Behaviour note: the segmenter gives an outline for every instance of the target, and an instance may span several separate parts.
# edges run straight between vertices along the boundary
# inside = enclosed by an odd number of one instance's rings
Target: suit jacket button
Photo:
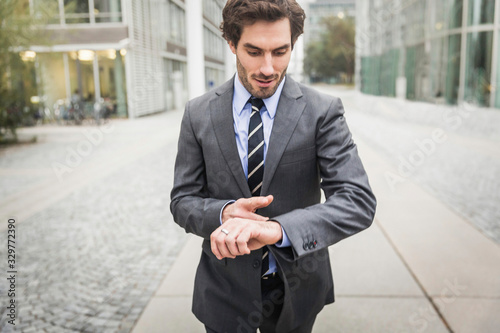
[[[316,248],[318,243],[315,239],[312,244],[314,245],[312,245],[314,249],[315,248]]]
[[[305,251],[306,250],[309,250],[309,244],[308,243],[304,243],[303,247]]]
[[[255,268],[256,269],[260,267],[260,262],[259,260],[255,260],[252,265],[254,269]]]

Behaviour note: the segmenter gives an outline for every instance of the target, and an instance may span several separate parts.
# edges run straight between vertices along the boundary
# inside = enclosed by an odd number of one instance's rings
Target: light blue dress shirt
[[[251,105],[248,101],[251,95],[241,83],[237,75],[235,75],[234,82],[234,90],[232,108],[233,106],[233,123],[238,151],[243,169],[246,177],[248,176],[248,159],[247,155],[248,149],[248,132],[251,110]],[[267,99],[263,99],[264,105],[261,110],[261,116],[263,125],[264,137],[264,168],[271,133],[276,113],[279,100],[286,78],[284,78],[273,95]],[[278,247],[289,247],[291,244],[287,235],[282,227],[282,232],[283,236],[281,241],[275,244]],[[269,251],[269,273],[276,272],[277,270],[275,257]],[[230,201],[221,209],[221,214],[226,205],[235,201]]]

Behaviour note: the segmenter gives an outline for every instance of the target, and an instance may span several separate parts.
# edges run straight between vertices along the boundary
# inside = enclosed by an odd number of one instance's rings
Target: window
[[[67,24],[86,23],[90,23],[89,7],[88,0],[64,0],[64,6],[65,20]]]
[[[94,9],[95,21],[96,23],[107,22],[121,22],[121,0],[94,0]]]
[[[450,104],[457,104],[458,95],[460,72],[460,63],[461,55],[460,57],[461,47],[461,34],[456,34],[448,37],[448,62],[446,78],[446,92],[445,94],[446,102]]]
[[[54,52],[55,53],[39,53],[37,55],[40,65],[40,81],[41,85],[39,86],[40,92],[44,99],[47,106],[51,109],[56,109],[56,104],[60,103],[64,104],[67,94],[64,78],[63,80],[60,79],[65,77],[65,73],[63,59],[63,54]]]
[[[434,10],[432,12],[433,16],[434,14],[433,21],[433,27],[435,31],[440,31],[444,29],[445,28],[444,23],[446,19],[445,18],[445,14],[446,2],[444,1],[436,1],[431,4],[431,6],[434,6]]]
[[[463,0],[448,0],[450,1],[449,8],[449,29],[458,28],[462,26],[462,22]]]
[[[222,20],[222,6],[216,1],[218,0],[203,0],[203,15],[212,23],[216,26],[218,27]]]
[[[464,97],[466,101],[472,102],[481,106],[489,106],[490,95],[491,91],[491,84],[490,80],[491,74],[491,66],[493,33],[491,30],[486,32],[477,32],[469,33],[467,37],[467,48],[465,86],[465,93]]]
[[[95,56],[95,52],[90,50],[81,50],[77,51],[69,52],[69,72],[71,92],[73,95],[78,94],[85,106],[84,109],[88,112],[95,101],[95,84],[93,66],[93,61]]]
[[[47,20],[47,24],[60,24],[61,20],[60,16],[58,0],[33,0],[32,5],[32,9],[36,17],[42,20]]]
[[[188,98],[187,75],[187,63],[169,59],[165,59],[164,62],[165,87],[166,91],[165,92],[166,104],[167,110],[176,109],[180,109]]]
[[[48,23],[51,24],[80,24],[118,22],[122,22],[121,4],[121,0],[95,0],[91,2],[88,0],[64,0],[63,2],[64,8],[59,8],[59,0],[32,0],[33,9],[37,16],[43,18],[48,17],[49,19]],[[89,7],[93,2],[93,8]],[[65,17],[62,22],[61,17]]]
[[[494,19],[495,6],[495,2],[491,0],[469,0],[468,21],[468,25],[475,25],[493,23]]]
[[[185,34],[186,30],[185,23],[185,14],[184,10],[173,2],[169,2],[168,9],[168,14],[167,19],[165,23],[165,28],[167,31],[167,41],[180,45],[185,46],[186,44],[186,38]]]
[[[446,65],[448,60],[445,56],[444,51],[445,38],[438,38],[431,41],[430,66],[430,76],[431,80],[430,85],[430,89],[431,97],[438,101],[442,100],[444,96],[444,90],[445,84],[444,79],[446,76]]]
[[[204,27],[204,53],[205,55],[215,59],[224,59],[224,52],[225,48],[224,44],[224,40],[206,27]]]
[[[205,81],[206,79],[205,87],[207,91],[208,91],[216,87],[224,82],[224,71],[218,70],[219,69],[209,68],[205,67]]]
[[[108,49],[110,50],[99,51],[95,52],[98,58],[99,73],[100,93],[103,104],[111,114],[126,115],[126,98],[124,58],[118,50]]]

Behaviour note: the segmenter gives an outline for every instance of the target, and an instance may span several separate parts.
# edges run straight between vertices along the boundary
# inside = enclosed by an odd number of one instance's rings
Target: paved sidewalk
[[[101,127],[89,125],[75,126],[48,125],[19,129],[19,135],[37,135],[38,143],[0,148],[0,247],[1,267],[0,292],[0,332],[72,333],[79,332],[130,332],[171,266],[184,243],[185,233],[172,222],[168,206],[179,127],[182,111],[164,113],[132,120],[113,120]],[[16,279],[10,283],[7,278],[7,239],[7,218],[15,218],[15,261]],[[15,325],[10,325],[7,306],[12,298],[17,304]],[[7,297],[7,290],[15,288],[15,295]]]
[[[187,235],[173,221],[168,208],[178,133],[182,111],[169,112],[131,120],[114,120],[106,126],[44,126],[20,129],[20,135],[38,135],[37,143],[0,148],[0,257],[4,258],[0,283],[0,332],[46,332],[50,333],[99,332],[204,332],[190,310],[194,275],[201,251],[199,238]],[[325,86],[325,92],[341,96],[346,108],[346,115],[379,202],[375,224],[366,231],[331,247],[337,302],[326,307],[318,319],[314,332],[497,332],[500,325],[500,191],[499,112],[482,110],[469,117],[448,114],[444,107],[362,95]],[[18,316],[15,327],[7,323],[7,256],[7,220],[16,217],[16,297]],[[439,144],[411,174],[391,187],[387,173],[400,174],[400,155],[409,160],[417,152],[415,141],[428,142],[433,130],[442,127],[449,140]]]
[[[500,246],[485,236],[467,221],[410,180],[399,185],[396,192],[386,180],[386,172],[398,173],[396,169],[363,140],[355,136],[361,156],[378,200],[378,208],[374,225],[370,229],[330,247],[336,291],[336,302],[326,307],[320,314],[314,329],[314,333],[351,332],[492,332],[498,332],[500,319]],[[191,236],[158,290],[142,314],[132,333],[173,332],[204,332],[203,327],[190,312],[195,270],[201,251],[199,238]]]

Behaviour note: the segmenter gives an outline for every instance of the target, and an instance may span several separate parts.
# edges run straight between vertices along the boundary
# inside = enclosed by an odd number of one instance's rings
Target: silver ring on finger
[[[222,227],[221,232],[227,235],[229,234],[229,231],[223,228]]]

